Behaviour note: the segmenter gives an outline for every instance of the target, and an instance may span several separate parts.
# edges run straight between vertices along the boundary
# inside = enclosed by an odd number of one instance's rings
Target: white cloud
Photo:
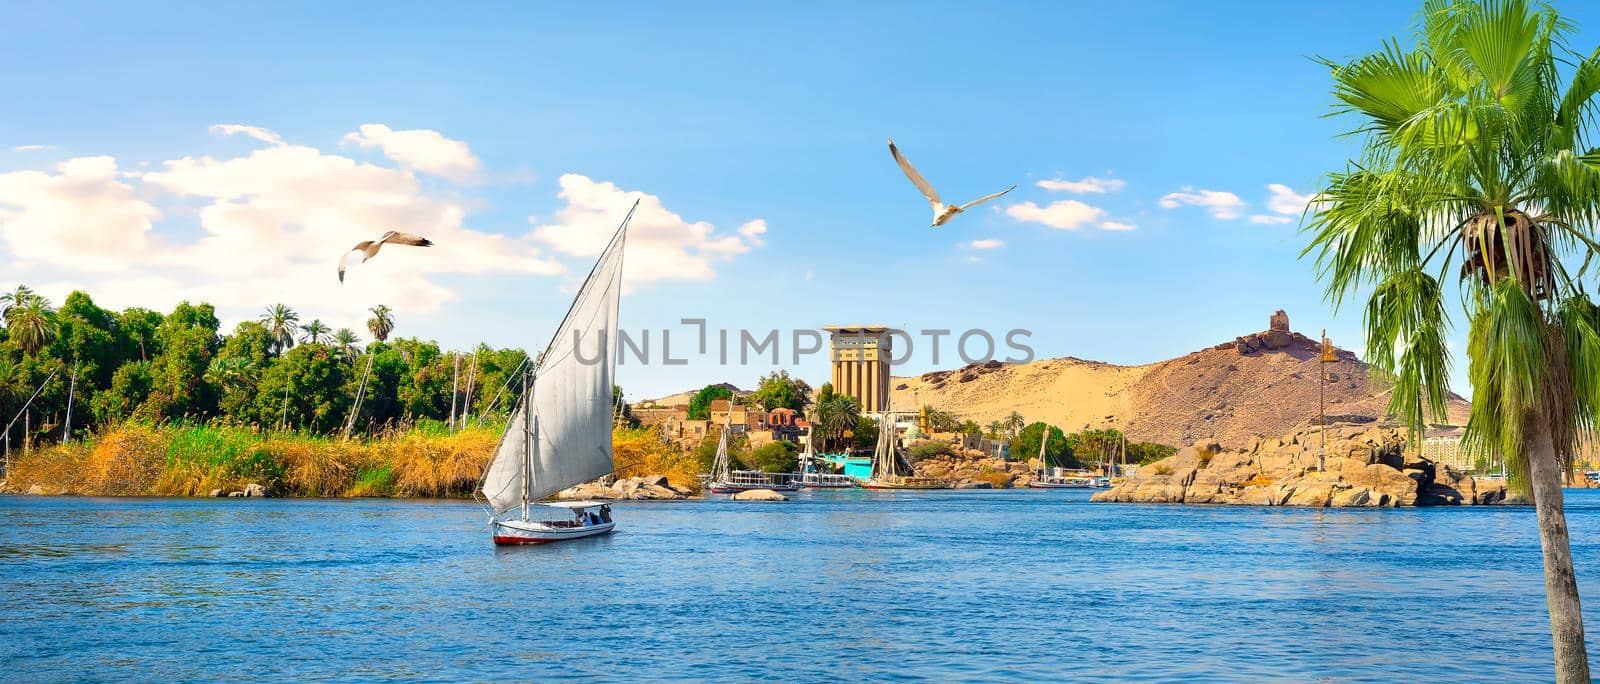
[[[125,171],[111,157],[75,158],[50,169],[0,173],[0,263],[9,256],[43,284],[87,289],[111,305],[169,306],[180,299],[206,300],[233,314],[251,317],[264,305],[283,300],[307,314],[359,329],[366,308],[381,301],[401,312],[428,313],[456,298],[452,291],[428,277],[436,274],[563,273],[565,266],[542,251],[529,236],[514,237],[467,227],[465,201],[428,195],[410,170],[380,166],[285,142],[229,158],[184,157],[162,163],[152,172]],[[437,242],[431,248],[389,248],[369,263],[353,267],[342,286],[334,278],[337,259],[354,244],[391,228],[422,234]],[[263,141],[280,139],[273,131],[243,125],[231,130]]]
[[[998,239],[989,238],[991,239],[984,239],[974,240],[966,244],[969,249],[982,250],[992,250],[1000,248],[1004,246],[1004,242]]]
[[[70,264],[87,271],[117,271],[132,268],[138,256],[148,250],[153,221],[162,213],[136,195],[133,187],[121,181],[116,160],[110,157],[73,158],[54,166],[54,172],[30,170],[0,174],[0,239],[14,258],[23,263]]]
[[[767,225],[764,219],[757,219],[746,223],[737,230],[752,246],[759,247],[765,245],[764,236],[767,231]]]
[[[365,149],[377,147],[388,157],[415,170],[457,181],[476,180],[483,166],[466,143],[447,138],[437,131],[425,129],[394,130],[384,124],[362,124],[358,130],[343,137],[342,142],[355,144]]]
[[[208,129],[213,133],[226,136],[243,135],[276,146],[285,144],[282,138],[274,132],[264,128],[237,124],[215,124]]]
[[[1290,187],[1286,185],[1273,183],[1267,185],[1270,195],[1267,204],[1269,209],[1274,212],[1287,215],[1301,215],[1314,198],[1312,194],[1298,194]]]
[[[1006,208],[1006,214],[1017,221],[1037,223],[1064,230],[1075,230],[1104,216],[1105,211],[1077,200],[1060,200],[1041,207],[1030,201],[1012,205]]]
[[[1185,205],[1204,207],[1214,218],[1228,220],[1240,218],[1247,204],[1235,194],[1230,192],[1199,189],[1186,186],[1179,191],[1165,195],[1158,201],[1161,207],[1170,209]]]
[[[1252,223],[1257,224],[1265,224],[1269,225],[1278,224],[1285,224],[1290,223],[1292,219],[1287,216],[1255,214],[1250,216],[1248,220]]]
[[[1111,231],[1130,231],[1136,229],[1136,225],[1127,222],[1111,221],[1104,221],[1099,224],[1100,229]]]
[[[12,148],[13,152],[22,153],[49,151],[55,149],[53,145],[31,144],[19,145]]]
[[[533,237],[564,255],[592,256],[601,252],[630,206],[637,200],[639,204],[629,228],[625,278],[631,284],[667,280],[709,281],[715,278],[714,263],[741,254],[761,245],[767,223],[759,219],[743,224],[735,234],[718,234],[714,225],[703,221],[690,222],[665,208],[659,197],[636,191],[623,190],[613,183],[594,180],[582,175],[569,173],[559,177],[560,196],[567,204],[556,212],[552,223],[534,225]]]
[[[1118,191],[1126,185],[1124,180],[1113,178],[1086,177],[1080,180],[1074,181],[1063,179],[1055,179],[1041,180],[1036,183],[1037,187],[1047,190],[1083,194],[1101,194]]]

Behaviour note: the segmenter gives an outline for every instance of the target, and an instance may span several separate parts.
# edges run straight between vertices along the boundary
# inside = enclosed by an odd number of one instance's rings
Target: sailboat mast
[[[529,520],[530,495],[532,480],[532,471],[534,459],[534,451],[537,447],[537,435],[535,425],[533,421],[533,409],[531,391],[533,384],[532,380],[533,374],[537,372],[537,364],[524,376],[523,399],[523,411],[524,415],[523,440],[522,519]]]
[[[1041,442],[1039,455],[1041,479],[1049,478],[1049,468],[1046,451],[1046,447],[1049,435],[1049,426],[1046,424],[1041,432]]]

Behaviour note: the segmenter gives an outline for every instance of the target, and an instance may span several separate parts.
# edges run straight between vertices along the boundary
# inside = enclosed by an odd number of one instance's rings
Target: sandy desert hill
[[[1115,426],[1134,440],[1186,445],[1203,438],[1214,438],[1225,446],[1242,447],[1257,435],[1279,436],[1317,423],[1319,342],[1286,330],[1267,330],[1169,360],[1138,366],[1121,366],[1072,358],[1051,359],[1022,364],[991,363],[892,380],[896,406],[930,405],[985,424],[1017,410],[1029,421],[1043,420],[1069,431]],[[1337,350],[1338,362],[1327,364],[1326,409],[1329,423],[1381,423],[1391,393],[1352,352]],[[1464,425],[1469,405],[1460,396],[1451,395],[1449,424]]]

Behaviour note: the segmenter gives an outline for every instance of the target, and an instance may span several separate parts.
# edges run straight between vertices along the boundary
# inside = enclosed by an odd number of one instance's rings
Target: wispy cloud
[[[979,239],[966,243],[966,248],[977,250],[991,250],[998,249],[1004,246],[1004,242],[998,239],[991,238],[987,239]]]
[[[1051,191],[1084,194],[1101,194],[1118,191],[1126,185],[1124,180],[1113,178],[1086,177],[1079,180],[1055,179],[1041,180],[1035,183],[1037,187]]]
[[[1160,197],[1159,204],[1162,208],[1173,209],[1185,205],[1202,207],[1215,218],[1225,220],[1238,219],[1248,205],[1237,195],[1230,192],[1201,189],[1185,186],[1179,190]]]
[[[1287,215],[1301,215],[1314,198],[1315,194],[1300,194],[1296,192],[1290,186],[1274,183],[1266,185],[1270,194],[1267,204],[1271,211]]]
[[[1104,221],[1099,224],[1100,229],[1111,231],[1128,231],[1135,230],[1136,226],[1132,223],[1117,221]]]
[[[243,135],[276,146],[285,144],[281,137],[276,133],[264,128],[239,124],[217,124],[210,127],[212,133],[226,136]]]
[[[33,144],[27,144],[25,145],[19,145],[12,148],[13,152],[22,153],[49,151],[55,149],[53,145]]]

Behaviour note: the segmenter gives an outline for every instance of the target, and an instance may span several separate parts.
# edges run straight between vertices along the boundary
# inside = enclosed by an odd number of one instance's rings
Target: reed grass
[[[460,498],[470,496],[499,439],[499,428],[471,426],[454,434],[431,426],[348,440],[293,433],[276,433],[219,423],[198,425],[176,424],[152,425],[130,422],[104,432],[87,442],[41,448],[27,455],[14,452],[6,486],[9,491],[106,496],[205,496],[216,490],[240,491],[249,483],[261,484],[278,496],[325,497],[382,496]],[[656,458],[635,463],[665,462]]]

